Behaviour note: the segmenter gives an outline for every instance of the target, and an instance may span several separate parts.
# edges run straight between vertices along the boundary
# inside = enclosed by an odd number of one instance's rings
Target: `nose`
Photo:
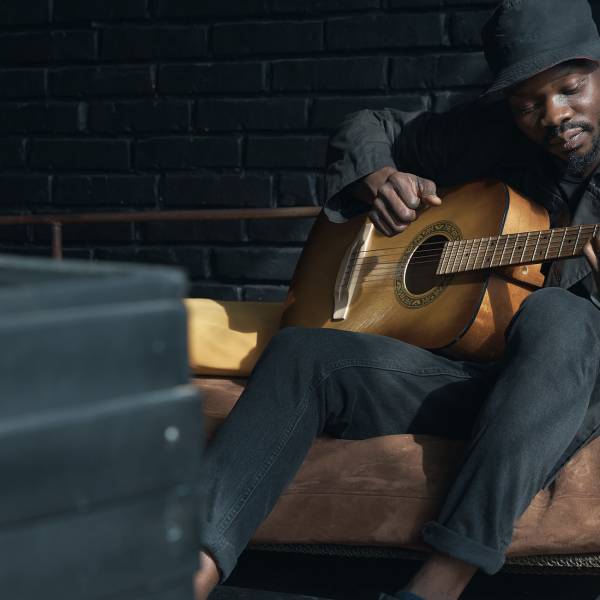
[[[569,104],[562,96],[551,96],[546,101],[541,121],[542,126],[547,127],[557,127],[572,118],[574,113]]]

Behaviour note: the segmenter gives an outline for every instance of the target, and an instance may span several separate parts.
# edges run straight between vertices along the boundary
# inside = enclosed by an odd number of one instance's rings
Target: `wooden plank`
[[[199,469],[204,439],[200,398],[196,387],[187,385],[171,389],[125,397],[101,404],[43,412],[0,421],[0,478],[9,483],[0,495],[0,526],[43,516],[91,509],[101,503],[166,489],[182,483],[195,481]]]

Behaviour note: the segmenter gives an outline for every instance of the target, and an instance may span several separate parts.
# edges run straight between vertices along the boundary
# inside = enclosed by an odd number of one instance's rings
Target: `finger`
[[[371,221],[377,230],[384,235],[389,236],[387,237],[392,237],[392,232],[383,224],[379,215],[376,210],[371,210],[368,214]]]
[[[423,201],[432,206],[440,205],[442,203],[442,199],[437,194],[437,187],[435,183],[428,179],[416,176],[417,193]]]
[[[415,180],[415,176],[409,174],[397,172],[390,177],[386,183],[393,189],[400,203],[394,202],[394,206],[401,216],[400,212],[402,209],[401,204],[408,208],[410,210],[416,210],[421,205],[421,200],[417,192],[417,185]]]
[[[416,219],[416,211],[408,207],[404,199],[398,195],[395,189],[390,183],[386,183],[379,190],[379,196],[383,202],[385,211],[391,218],[394,225],[404,225],[406,226]]]
[[[590,240],[583,246],[583,253],[593,270],[597,272],[599,271],[598,250],[594,250],[594,248],[592,244],[592,240]]]
[[[409,222],[393,217],[387,207],[386,202],[382,195],[379,195],[373,203],[373,207],[377,213],[380,219],[380,222],[384,224],[387,230],[393,235],[401,232],[408,226]]]

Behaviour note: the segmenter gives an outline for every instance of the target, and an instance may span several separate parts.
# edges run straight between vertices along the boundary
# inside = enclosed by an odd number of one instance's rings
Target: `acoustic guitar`
[[[547,211],[500,182],[484,181],[468,184],[442,193],[443,205],[428,208],[403,232],[393,237],[381,235],[366,216],[356,217],[343,224],[331,223],[322,212],[314,224],[295,271],[283,312],[282,326],[325,327],[384,335],[459,358],[478,361],[494,360],[504,348],[504,331],[523,300],[544,283],[541,262],[581,255],[583,247],[600,225],[587,225],[550,229]]]

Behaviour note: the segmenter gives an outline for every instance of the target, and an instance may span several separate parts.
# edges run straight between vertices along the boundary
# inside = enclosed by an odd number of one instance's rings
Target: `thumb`
[[[583,248],[583,253],[593,270],[597,272],[599,271],[598,258],[594,249],[592,245],[592,241],[590,239]]]
[[[437,187],[435,183],[428,179],[417,176],[417,192],[422,201],[432,206],[436,206],[442,204],[442,199],[437,194]]]

